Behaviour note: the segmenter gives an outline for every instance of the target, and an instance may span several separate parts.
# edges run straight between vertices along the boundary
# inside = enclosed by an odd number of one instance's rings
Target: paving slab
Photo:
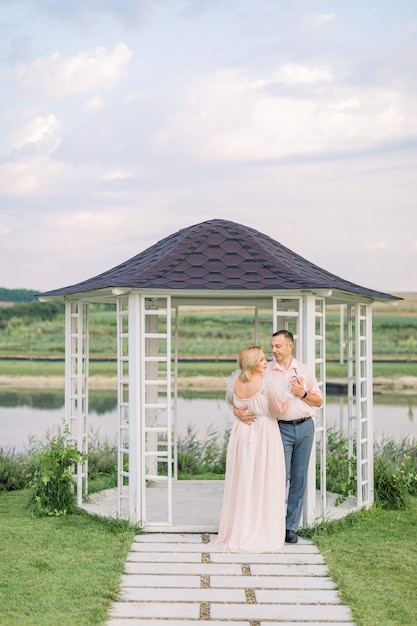
[[[188,575],[209,575],[216,574],[239,575],[243,572],[240,564],[230,564],[190,563],[186,563],[179,561],[179,563],[157,563],[147,562],[145,563],[130,561],[128,557],[125,566],[125,572],[135,574],[180,574],[181,576]],[[315,568],[320,566],[311,566]]]
[[[224,602],[225,598],[225,593],[224,589],[203,588],[172,588],[168,589],[164,588],[136,588],[130,587],[121,590],[120,599],[124,601],[137,601],[184,602]],[[243,589],[228,589],[227,596],[229,602],[235,602],[246,603],[246,597],[245,590]]]
[[[154,618],[182,618],[199,619],[200,615],[200,604],[197,602],[184,603],[186,602],[176,602],[172,603],[166,602],[115,602],[110,612],[110,614],[116,617],[133,618],[137,617]]]
[[[314,544],[296,543],[298,544],[284,544],[283,548],[277,552],[265,553],[260,553],[256,554],[252,553],[246,553],[247,558],[253,560],[253,558],[264,560],[285,558],[285,556],[294,556],[321,555]],[[216,546],[212,546],[210,543],[208,544],[211,553],[215,558],[226,557],[233,559],[233,553],[228,553],[221,550]],[[245,554],[239,555],[244,559]]]
[[[172,588],[170,587],[178,588],[178,586],[190,588],[200,588],[201,584],[201,576],[156,575],[142,574],[138,575],[132,574],[124,574],[121,579],[120,588],[122,590],[129,587],[149,587]]]
[[[328,569],[325,564],[319,565],[314,564],[312,565],[304,563],[284,564],[262,564],[254,563],[250,565],[251,574],[256,575],[266,575],[289,576],[295,576],[299,575],[304,576],[321,576],[328,575]]]
[[[130,562],[149,562],[156,563],[160,562],[165,563],[171,562],[184,564],[187,563],[201,563],[202,557],[200,552],[186,552],[188,553],[153,551],[144,552],[138,551],[134,551],[129,554],[127,560]]]
[[[337,619],[346,621],[351,618],[349,610],[347,607],[340,605],[323,605],[277,604],[237,604],[225,603],[223,604],[212,604],[210,607],[210,616],[215,619],[234,620],[232,619],[265,620],[295,620],[307,622],[311,619],[324,622]]]
[[[257,576],[251,575],[250,581],[250,585],[252,589],[281,589],[337,589],[334,581],[328,576],[281,576],[278,581],[277,576]],[[210,576],[210,585],[214,588],[248,588],[248,580],[247,576]]]
[[[341,625],[350,626],[355,626],[353,622],[349,621],[329,621],[323,622],[322,620],[318,621],[308,620],[310,621],[289,621],[286,620],[282,621],[261,621],[258,626],[343,626]],[[237,623],[233,622],[233,626]]]
[[[294,552],[294,553],[248,554],[241,554],[238,562],[242,563],[276,565],[274,564],[283,565],[305,564],[312,565],[324,565],[325,562],[321,554],[317,553],[312,553],[304,554]],[[214,563],[232,563],[236,561],[235,555],[228,553],[222,553],[222,554],[210,552],[210,560]]]
[[[179,619],[159,619],[155,623],[155,619],[137,618],[129,618],[129,620],[122,618],[114,618],[108,623],[112,626],[200,626],[200,622],[195,620]],[[250,626],[250,622],[246,621],[240,621],[234,620],[232,625],[228,626]],[[210,620],[209,624],[205,626],[225,626],[225,622],[223,621]],[[340,624],[335,625],[330,623],[330,625],[321,623],[321,626],[340,626]],[[297,626],[306,626],[306,623]],[[281,623],[280,626],[284,626],[286,625]],[[286,626],[293,626],[292,624]],[[266,626],[265,622],[264,626]]]
[[[254,590],[255,599],[257,603],[297,604],[340,604],[340,597],[337,590],[309,589],[278,589],[258,589]]]

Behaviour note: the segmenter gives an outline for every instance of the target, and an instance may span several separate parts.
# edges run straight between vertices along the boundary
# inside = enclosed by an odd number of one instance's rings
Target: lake
[[[27,447],[30,436],[42,439],[47,432],[56,432],[61,425],[64,414],[64,395],[62,391],[29,389],[31,390],[0,390],[0,446],[9,446],[22,451]],[[178,413],[178,435],[184,437],[190,425],[201,439],[216,431],[221,437],[225,429],[231,425],[233,418],[231,411],[226,404],[223,396],[216,393],[217,397],[202,397],[196,394],[192,397],[180,396],[177,401]],[[407,437],[417,440],[417,395],[395,394],[375,395],[374,402],[374,433],[376,438],[387,437],[400,441]],[[90,392],[90,432],[96,440],[104,440],[115,441],[117,430],[117,413],[115,391],[95,390]],[[347,427],[347,401],[346,396],[327,395],[327,424],[346,433]]]

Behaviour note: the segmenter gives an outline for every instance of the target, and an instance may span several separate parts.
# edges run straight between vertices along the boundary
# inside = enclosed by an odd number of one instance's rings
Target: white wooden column
[[[348,458],[356,461],[357,507],[371,506],[374,498],[373,449],[373,390],[372,367],[372,311],[371,304],[363,304],[358,303],[348,305],[347,309],[348,329]],[[352,475],[351,466],[349,470]]]
[[[172,451],[171,356],[171,298],[166,292],[149,296],[141,295],[140,336],[141,373],[140,414],[141,432],[140,436],[141,452],[141,520],[145,529],[156,529],[172,526]],[[158,494],[158,507],[153,505]]]
[[[371,305],[356,304],[356,331],[355,335],[356,347],[356,403],[357,409],[356,414],[357,418],[356,437],[357,461],[357,503],[359,507],[372,505],[373,499],[373,396],[372,373],[372,338]]]
[[[145,496],[143,486],[142,465],[142,446],[143,430],[141,410],[142,400],[142,386],[141,381],[144,374],[142,369],[143,351],[141,336],[142,298],[138,293],[130,293],[128,297],[129,335],[128,339],[129,361],[129,477],[129,518],[134,523],[141,523]]]
[[[323,395],[323,408],[316,409],[315,428],[315,441],[312,448],[309,466],[307,484],[303,507],[303,525],[308,526],[313,524],[318,517],[324,515],[327,506],[326,489],[326,444],[327,438],[325,404],[325,299],[312,294],[305,294],[303,298],[304,317],[303,332],[301,340],[302,348],[302,355],[301,360],[314,372]],[[316,467],[317,457],[317,442],[318,448],[320,470],[319,501],[319,509],[317,509]]]
[[[117,297],[117,394],[118,416],[118,485],[117,514],[124,519],[130,519],[130,512],[129,481],[130,477],[129,466],[130,447],[129,436],[129,408],[130,404],[129,389],[129,316],[128,297]]]
[[[65,419],[71,438],[80,452],[88,454],[88,374],[89,352],[89,333],[88,324],[89,308],[87,303],[79,301],[66,301],[65,308]],[[76,485],[77,489],[77,505],[81,506],[83,498],[87,493],[88,485],[88,461],[85,460],[77,465]]]
[[[373,407],[373,336],[372,313],[372,304],[366,304],[366,352],[367,356],[366,365],[367,389],[367,429],[368,433],[367,450],[367,456],[368,460],[367,467],[367,479],[366,506],[369,507],[373,505],[374,501],[374,430]]]
[[[179,350],[179,308],[177,304],[174,310],[173,339],[174,343],[173,356],[173,370],[172,374],[173,380],[173,408],[172,425],[173,447],[173,476],[174,480],[178,480],[178,440],[179,436],[178,423],[178,372]]]

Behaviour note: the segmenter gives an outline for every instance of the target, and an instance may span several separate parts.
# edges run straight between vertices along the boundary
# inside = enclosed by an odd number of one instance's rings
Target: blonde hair
[[[238,366],[241,371],[239,377],[242,382],[248,382],[251,378],[256,368],[260,361],[263,357],[263,349],[259,346],[249,346],[242,349],[238,356],[237,361]]]

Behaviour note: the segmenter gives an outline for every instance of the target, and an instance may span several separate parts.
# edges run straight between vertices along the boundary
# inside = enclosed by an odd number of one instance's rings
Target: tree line
[[[0,287],[0,302],[10,303],[11,302],[33,302],[36,295],[39,294],[39,290],[17,289],[11,289]]]
[[[39,291],[23,289],[9,289],[0,287],[0,302],[5,302],[9,303],[13,302],[12,306],[0,306],[0,329],[6,328],[8,321],[14,318],[20,318],[27,322],[37,320],[45,321],[54,319],[57,316],[64,313],[65,306],[63,302],[55,301],[42,303],[34,299]]]

